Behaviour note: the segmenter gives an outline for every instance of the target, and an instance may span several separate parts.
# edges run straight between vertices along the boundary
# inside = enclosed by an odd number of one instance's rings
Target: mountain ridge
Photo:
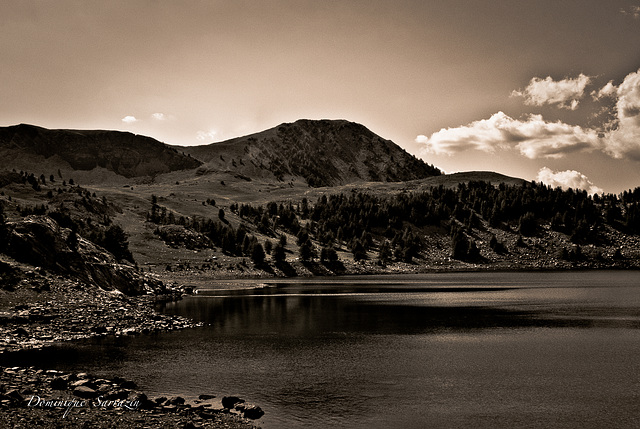
[[[363,125],[345,120],[317,120],[301,119],[291,123],[284,123],[270,129],[221,142],[189,147],[179,146],[180,150],[204,162],[198,170],[200,175],[218,171],[234,171],[246,177],[272,177],[282,182],[301,177],[312,187],[333,186],[356,182],[398,182],[440,175],[441,171],[410,154],[396,144],[373,133]]]
[[[173,171],[197,168],[202,163],[187,155],[179,154],[176,149],[149,137],[121,131],[97,130],[49,129],[28,124],[0,127],[0,156],[6,166],[19,165],[22,158],[26,158],[32,161],[45,161],[57,156],[62,164],[67,164],[73,170],[89,171],[100,167],[114,172],[127,178],[143,176],[152,176]]]
[[[52,129],[26,124],[0,127],[0,157],[8,168],[34,170],[39,163],[47,170],[59,167],[64,170],[93,172],[99,181],[98,169],[109,171],[125,178],[153,177],[169,172],[194,170],[196,176],[218,173],[229,173],[244,180],[260,179],[277,182],[301,182],[313,187],[321,187],[368,182],[400,182],[442,175],[442,171],[410,154],[393,142],[375,134],[363,125],[345,120],[319,120],[301,119],[291,123],[284,123],[270,129],[222,142],[196,146],[177,146],[163,143],[149,137],[124,131],[101,130]]]

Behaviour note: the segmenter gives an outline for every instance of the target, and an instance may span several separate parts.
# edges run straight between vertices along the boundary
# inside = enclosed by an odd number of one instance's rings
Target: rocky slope
[[[119,263],[111,253],[80,236],[76,236],[76,242],[72,244],[70,238],[72,231],[66,228],[61,228],[56,221],[47,216],[29,216],[23,220],[7,223],[4,227],[3,237],[6,241],[3,245],[3,252],[18,261],[56,273],[65,275],[106,290],[117,290],[128,295],[137,295],[162,289],[163,285],[159,282],[138,272],[131,265]]]
[[[126,132],[95,130],[54,130],[23,124],[0,128],[0,156],[5,168],[32,169],[40,162],[55,159],[61,168],[86,171],[101,167],[127,178],[145,176],[152,176],[178,170],[193,169],[202,164],[195,159],[177,152],[177,150],[149,137],[141,136]],[[28,166],[23,165],[26,160],[30,162]]]
[[[362,125],[344,120],[299,120],[293,123],[286,123],[269,130],[243,137],[204,146],[184,147],[179,149],[206,163],[198,169],[199,175],[210,172],[229,171],[247,179],[256,178],[268,178],[284,181],[302,179],[313,187],[338,185],[357,182],[398,182],[440,175],[440,170],[414,157],[391,141],[381,138]]]

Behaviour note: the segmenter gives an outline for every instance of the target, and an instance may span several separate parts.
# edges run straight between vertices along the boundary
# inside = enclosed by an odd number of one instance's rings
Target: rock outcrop
[[[5,252],[18,261],[46,269],[55,273],[72,276],[84,282],[98,286],[105,290],[118,290],[128,295],[138,295],[153,290],[162,289],[162,284],[158,281],[143,275],[130,265],[120,263],[106,250],[83,238],[78,236],[78,242],[74,245],[75,249],[70,248],[67,237],[72,233],[70,229],[60,227],[56,221],[47,216],[29,216],[23,220],[7,223],[7,240]]]

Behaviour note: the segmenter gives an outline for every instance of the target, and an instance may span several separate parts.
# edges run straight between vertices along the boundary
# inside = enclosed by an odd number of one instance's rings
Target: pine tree
[[[286,260],[286,256],[284,247],[279,241],[274,247],[272,252],[272,256],[273,260],[277,263],[283,262]]]
[[[118,260],[127,260],[134,263],[133,257],[128,247],[129,244],[127,235],[119,225],[114,224],[105,231],[103,246],[114,255]]]
[[[378,256],[378,260],[380,264],[384,266],[385,265],[389,262],[391,261],[393,255],[392,254],[390,243],[389,244],[388,240],[384,240],[381,244],[379,249]]]
[[[453,236],[452,241],[452,258],[454,259],[463,260],[467,259],[467,253],[469,249],[469,242],[465,235],[461,231],[457,231]]]
[[[313,258],[315,251],[314,253],[313,245],[310,240],[308,240],[303,243],[302,244],[299,249],[299,255],[301,260],[305,262],[310,260]]]
[[[336,250],[331,247],[323,247],[321,250],[320,258],[322,263],[334,263],[338,261],[338,255],[336,251]]]
[[[261,265],[264,263],[265,259],[265,253],[262,245],[261,244],[256,242],[252,247],[251,252],[251,258],[254,264],[257,265]]]
[[[352,249],[352,253],[355,261],[359,261],[368,259],[367,258],[367,254],[365,246],[364,246],[360,240],[356,239],[354,242]]]

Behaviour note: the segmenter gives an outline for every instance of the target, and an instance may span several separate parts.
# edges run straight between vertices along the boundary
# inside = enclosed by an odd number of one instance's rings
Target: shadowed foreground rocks
[[[242,407],[236,403],[226,409],[215,396],[207,392],[191,403],[180,397],[166,398],[150,398],[132,381],[119,378],[107,379],[96,378],[87,374],[18,367],[8,368],[0,367],[0,428],[191,428],[244,428],[253,427],[247,419],[257,419],[264,414],[258,406],[248,406],[239,397],[237,402],[246,405]],[[163,295],[152,294],[131,297],[118,290],[105,290],[94,284],[87,284],[72,276],[65,276],[0,255],[0,276],[3,286],[0,290],[0,359],[6,354],[26,349],[41,348],[59,342],[106,335],[133,335],[180,329],[197,326],[193,321],[177,316],[159,314],[153,308],[157,299],[172,299],[181,294],[181,289],[162,289]]]
[[[137,389],[135,382],[119,378],[107,379],[97,378],[85,373],[75,373],[19,367],[8,368],[0,367],[0,409],[3,427],[20,428],[46,427],[65,428],[218,428],[244,429],[256,427],[247,419],[259,419],[264,413],[259,406],[245,404],[243,399],[236,397],[224,397],[222,407],[213,394],[203,394],[191,404],[181,397],[165,398],[151,398]]]

